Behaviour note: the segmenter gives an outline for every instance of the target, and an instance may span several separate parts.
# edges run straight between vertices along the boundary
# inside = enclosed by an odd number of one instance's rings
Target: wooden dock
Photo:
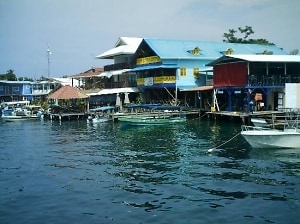
[[[49,115],[50,120],[57,120],[61,121],[66,120],[78,120],[85,119],[87,118],[87,114],[85,113],[73,112],[75,113],[54,113]]]
[[[264,118],[271,117],[275,115],[279,116],[284,114],[284,112],[280,111],[259,111],[251,112],[225,111],[217,111],[213,112],[206,112],[207,116],[211,119],[230,120],[240,122],[243,124],[250,124],[251,122],[251,118],[254,118],[259,117]]]
[[[273,116],[278,116],[283,115],[284,112],[280,111],[259,111],[253,112],[223,111],[216,111],[214,112],[204,111],[197,109],[191,109],[183,112],[177,111],[173,111],[172,114],[174,115],[182,113],[186,115],[188,119],[200,117],[207,117],[208,119],[221,120],[233,121],[238,122],[244,124],[251,124],[251,118],[259,117],[262,118],[269,118]],[[52,120],[64,121],[77,120],[87,119],[89,113],[80,112],[82,113],[76,112],[70,113],[54,113],[49,115],[49,119]],[[122,116],[132,114],[149,114],[146,112],[142,112],[134,113],[127,112],[123,113],[115,113],[111,114],[114,121],[117,121],[119,116]],[[153,112],[150,114],[154,114]]]

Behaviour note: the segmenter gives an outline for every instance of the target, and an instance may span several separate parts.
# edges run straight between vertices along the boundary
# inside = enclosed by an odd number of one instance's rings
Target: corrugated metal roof
[[[275,45],[244,44],[235,43],[217,42],[197,41],[183,40],[161,39],[157,39],[145,38],[143,41],[153,50],[160,58],[165,59],[179,58],[184,59],[197,59],[195,58],[204,59],[214,59],[224,55],[227,50],[232,50],[234,54],[261,54],[264,52],[273,52],[273,54],[277,54],[282,55],[288,53]],[[196,47],[200,49],[199,54],[194,55],[191,53]]]
[[[212,66],[218,64],[229,62],[241,61],[258,62],[300,62],[300,55],[254,55],[247,54],[243,55],[242,54],[240,54],[235,55],[229,55],[223,56],[207,64],[207,66]]]
[[[99,76],[99,74],[100,74],[105,70],[102,68],[92,68],[84,72],[70,76],[68,77],[75,78],[85,78],[90,77]]]
[[[179,91],[183,92],[188,92],[203,91],[212,90],[213,88],[213,86],[201,86],[197,87],[188,89],[183,89]]]
[[[228,57],[236,58],[237,59],[241,59],[246,61],[259,62],[300,62],[300,55],[229,55]]]
[[[125,88],[120,88],[104,89],[100,90],[98,93],[94,93],[88,94],[89,96],[102,95],[114,94],[121,93],[125,93],[140,92],[140,90],[138,88],[134,87],[123,87]]]
[[[96,58],[101,59],[113,59],[113,57],[119,55],[134,54],[135,52],[142,40],[142,38],[132,37],[120,37],[114,47],[114,48],[111,49],[97,56],[96,57]]]
[[[112,76],[117,75],[121,75],[127,72],[128,71],[130,71],[130,69],[124,69],[120,70],[115,70],[103,72],[97,76],[101,77],[105,77],[110,78]]]
[[[164,64],[149,64],[151,65],[147,65],[134,68],[129,71],[132,71],[133,72],[145,70],[155,69],[164,68],[178,68],[178,65]]]
[[[0,80],[0,83],[15,84],[34,84],[37,82],[27,81],[12,81],[4,80]]]

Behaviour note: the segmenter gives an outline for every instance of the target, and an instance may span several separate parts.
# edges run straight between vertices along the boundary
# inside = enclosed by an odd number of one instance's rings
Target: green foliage
[[[33,79],[32,78],[24,77],[20,77],[19,76],[18,81],[33,81]]]
[[[15,81],[17,80],[16,74],[15,76],[13,69],[12,71],[11,69],[7,71],[8,72],[4,74],[0,74],[0,80]]]
[[[41,76],[39,80],[38,78],[38,81],[47,81],[49,79],[47,77]]]
[[[249,36],[253,34],[254,34],[254,32],[251,26],[245,26],[245,28],[239,27],[238,26],[238,30],[233,29],[229,29],[228,33],[224,33],[223,36],[226,39],[223,39],[223,42],[234,43],[256,44],[274,45],[274,43],[272,43],[265,39],[259,38],[261,39],[248,39]],[[238,31],[239,31],[239,35],[240,37],[237,36]]]

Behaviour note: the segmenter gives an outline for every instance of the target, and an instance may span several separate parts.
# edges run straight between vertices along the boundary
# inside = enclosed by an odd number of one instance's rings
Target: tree
[[[18,81],[33,81],[33,79],[28,77],[20,77],[19,76]]]
[[[223,39],[223,42],[233,43],[237,43],[254,44],[261,44],[270,45],[274,45],[274,43],[272,43],[265,39],[259,38],[261,39],[248,39],[249,36],[253,34],[254,34],[254,32],[251,26],[245,26],[245,28],[239,27],[238,26],[238,31],[234,29],[229,29],[228,33],[224,33],[223,36],[226,39]],[[237,37],[236,35],[239,30],[239,36],[243,36],[241,37]]]
[[[11,70],[8,70],[6,74],[1,74],[0,76],[0,80],[1,80],[16,81],[17,79],[16,75],[15,75],[13,70],[9,69]]]

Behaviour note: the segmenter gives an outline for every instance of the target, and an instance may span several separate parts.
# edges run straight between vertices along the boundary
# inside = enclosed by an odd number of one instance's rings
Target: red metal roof
[[[99,76],[99,74],[100,74],[105,70],[102,68],[92,68],[84,72],[70,76],[70,78],[85,78],[90,77]]]

